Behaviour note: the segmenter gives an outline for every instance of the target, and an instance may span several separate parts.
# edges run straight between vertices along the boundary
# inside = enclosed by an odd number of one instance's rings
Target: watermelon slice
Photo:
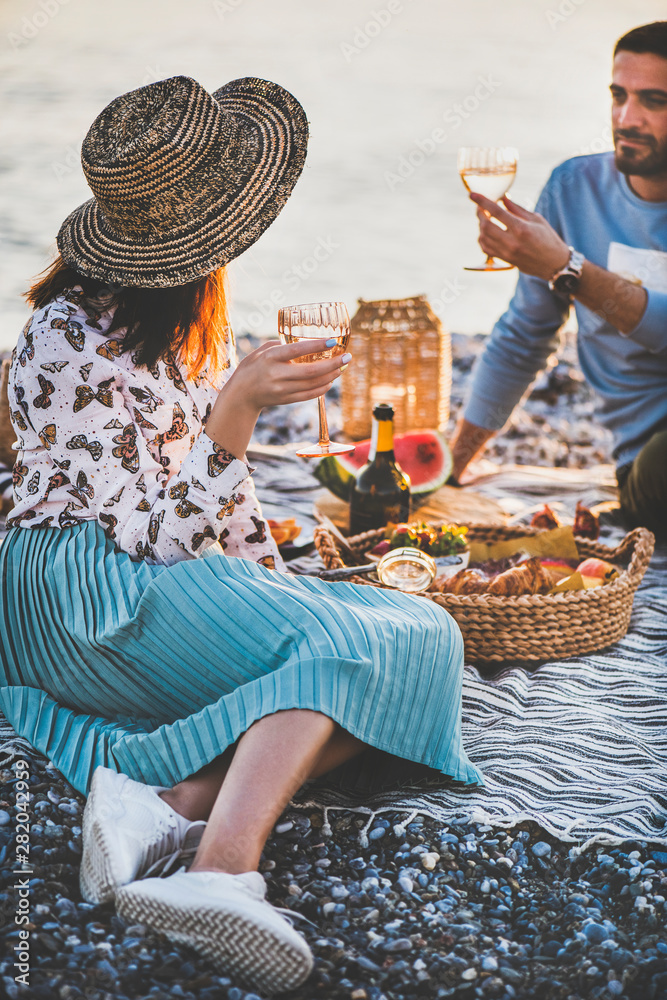
[[[441,487],[450,476],[453,464],[450,449],[443,435],[434,430],[419,430],[394,435],[394,452],[397,463],[411,479],[411,495],[424,495]],[[341,500],[348,501],[352,482],[363,465],[367,462],[370,448],[370,438],[356,443],[354,452],[337,456],[327,456],[320,461],[314,471],[316,478]]]

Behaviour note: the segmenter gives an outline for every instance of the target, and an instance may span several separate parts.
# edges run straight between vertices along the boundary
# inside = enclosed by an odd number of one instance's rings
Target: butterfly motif
[[[219,502],[223,505],[215,517],[220,520],[226,517],[231,516],[235,508],[235,502],[234,498],[229,499],[219,498]]]
[[[157,426],[149,422],[140,412],[135,406],[133,410],[135,420],[140,427],[149,430],[156,430]]]
[[[45,518],[41,521],[36,523],[32,528],[41,528],[50,527],[54,516],[50,515]]]
[[[66,491],[80,501],[85,507],[89,507],[88,498],[94,499],[94,492],[93,488],[88,482],[86,474],[80,470],[77,477],[75,488]]]
[[[114,515],[102,512],[100,512],[98,516],[99,520],[108,525],[105,529],[105,533],[108,538],[113,539],[116,537],[114,529],[118,523],[118,519]]]
[[[17,411],[11,411],[11,418],[13,423],[21,430],[27,430],[27,425],[20,411],[16,410]]]
[[[91,362],[85,365],[84,365],[79,368],[79,372],[84,382],[88,381],[91,371],[93,367],[93,363]]]
[[[51,401],[49,397],[55,390],[53,383],[49,381],[42,375],[38,374],[37,378],[42,392],[34,398],[33,402],[35,407],[45,409],[51,406]]]
[[[271,570],[275,570],[276,566],[275,561],[275,557],[272,555],[266,555],[257,560],[258,564],[262,565]]]
[[[74,510],[82,509],[76,506],[73,502],[69,502],[59,516],[58,521],[60,527],[62,528],[71,526],[82,523],[82,519],[72,514],[73,509]]]
[[[245,495],[241,493],[238,493],[234,495],[233,499],[236,505],[240,505],[244,503],[246,499]]]
[[[169,497],[172,499],[181,499],[186,497],[189,491],[189,486],[184,482],[180,482],[175,484],[169,488]]]
[[[33,510],[29,510],[23,513],[7,519],[6,524],[6,528],[20,526],[21,521],[34,519],[37,513]]]
[[[138,402],[145,404],[142,408],[143,412],[154,413],[158,406],[165,404],[164,401],[149,389],[144,387],[130,387],[129,392],[136,398]]]
[[[66,460],[60,461],[53,459],[54,464],[59,468],[64,470],[68,470],[71,465],[71,460]]]
[[[213,403],[209,402],[206,407],[205,413],[202,418],[202,426],[205,426],[211,414],[212,410],[212,404]]]
[[[196,551],[201,545],[203,541],[207,538],[215,539],[217,537],[211,525],[206,525],[202,532],[197,532],[192,535],[191,546],[192,551]]]
[[[228,547],[226,540],[230,534],[229,529],[225,528],[219,536],[219,541],[224,551]]]
[[[245,541],[249,543],[261,543],[266,541],[265,523],[261,519],[251,515],[251,519],[255,525],[256,531],[245,537]]]
[[[70,483],[71,481],[64,471],[58,471],[49,478],[46,490],[44,496],[44,500],[48,497],[51,491]]]
[[[145,494],[147,492],[147,488],[145,482],[145,477],[143,473],[137,481],[135,485],[138,490]]]
[[[146,369],[156,381],[160,379],[159,363],[157,362],[151,367],[146,366],[140,357],[140,351],[138,350],[131,355],[131,359],[135,366],[140,367],[145,366]]]
[[[97,393],[89,386],[84,384],[75,388],[75,394],[77,398],[73,405],[74,412],[78,412],[90,404],[95,399],[99,401],[105,407],[113,407],[113,394],[109,387],[113,383],[114,377],[99,383]]]
[[[120,490],[113,496],[104,502],[103,505],[105,507],[109,507],[119,502],[122,494],[126,486],[122,486]]]
[[[166,472],[171,463],[171,459],[167,456],[160,456],[158,460],[161,465]]]
[[[144,546],[139,540],[136,545],[136,549],[137,555],[139,559],[145,559],[153,557],[153,552],[149,544],[147,542]]]
[[[197,514],[202,513],[202,509],[187,499],[183,499],[178,503],[174,509],[177,515],[182,518],[186,518],[193,514]]]
[[[135,508],[137,510],[147,512],[151,510],[151,506],[147,499],[144,496],[139,503]]]
[[[17,459],[13,467],[12,476],[13,487],[16,488],[20,487],[23,483],[25,476],[28,474],[29,470],[28,466],[24,465]]]
[[[178,367],[177,367],[172,353],[170,352],[164,361],[165,369],[168,378],[172,380],[175,388],[187,394],[187,390]]]
[[[65,330],[65,337],[69,344],[78,352],[82,352],[85,342],[85,334],[80,323],[58,317],[51,321],[51,327],[57,329]]]
[[[213,442],[214,454],[210,455],[208,459],[208,472],[211,477],[218,477],[236,458],[219,445]]]
[[[95,350],[97,354],[109,360],[119,357],[123,351],[123,341],[118,339],[109,339]]]
[[[14,390],[15,395],[18,405],[23,409],[29,423],[29,407],[27,402],[25,399],[25,390],[23,386],[19,385],[15,385]]]
[[[25,338],[25,345],[18,354],[18,360],[21,366],[25,367],[28,360],[33,360],[35,351],[33,341],[33,334],[25,331],[24,328]]]
[[[66,447],[71,450],[84,449],[88,451],[95,462],[99,461],[103,453],[103,445],[98,441],[88,441],[87,436],[82,434],[73,436],[66,444]]]
[[[161,434],[156,435],[152,443],[162,446],[165,443],[175,441],[184,437],[188,432],[188,426],[185,422],[185,414],[180,404],[176,403],[173,409],[173,423],[169,430]]]
[[[118,446],[111,451],[114,456],[121,458],[121,464],[124,469],[133,473],[138,471],[139,467],[139,454],[136,442],[137,438],[137,431],[134,425],[130,423],[123,428],[123,432],[112,439]]]
[[[193,486],[199,489],[204,492],[206,492],[206,487],[197,479],[193,476],[190,481]]]
[[[61,360],[40,365],[40,369],[41,368],[51,373],[58,373],[65,367],[70,363],[65,360]]]
[[[47,451],[50,450],[51,446],[56,444],[57,436],[56,425],[52,422],[51,424],[45,425],[39,432],[38,436],[42,444]]]
[[[148,531],[148,538],[152,545],[156,544],[161,522],[163,521],[166,512],[162,510],[158,513],[153,513],[150,519]]]
[[[104,429],[122,429],[123,425],[119,420],[114,419],[104,425]]]
[[[39,488],[40,474],[39,470],[36,470],[32,477],[30,479],[27,485],[27,493],[32,494],[37,493]]]

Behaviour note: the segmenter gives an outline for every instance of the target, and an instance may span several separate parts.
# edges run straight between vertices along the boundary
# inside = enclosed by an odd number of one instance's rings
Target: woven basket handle
[[[628,575],[634,588],[638,586],[647,568],[653,553],[655,544],[655,537],[647,528],[639,527],[631,531],[615,549],[613,555],[614,561],[621,558],[632,552],[631,560],[627,570]]]
[[[343,568],[345,564],[338,553],[333,537],[325,527],[321,526],[317,526],[314,530],[314,540],[319,554],[327,569],[338,569]]]

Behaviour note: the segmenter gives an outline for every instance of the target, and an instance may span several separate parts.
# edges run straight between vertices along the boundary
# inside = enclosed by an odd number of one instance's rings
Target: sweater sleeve
[[[639,344],[651,353],[659,353],[667,350],[667,292],[647,289],[648,298],[644,313],[638,325],[629,333],[621,335]]]
[[[569,312],[569,302],[551,292],[546,281],[529,275],[520,274],[515,292],[507,310],[495,325],[474,370],[464,410],[464,417],[470,422],[485,429],[496,431],[502,428],[525,391],[557,346],[557,334]],[[557,201],[552,197],[549,186],[555,183],[553,174],[539,199],[536,209],[559,232],[561,227],[553,209]]]

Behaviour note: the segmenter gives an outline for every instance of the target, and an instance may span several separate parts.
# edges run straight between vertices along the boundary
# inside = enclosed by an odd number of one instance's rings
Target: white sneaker
[[[195,852],[207,823],[201,821],[191,822],[174,811],[158,794],[163,788],[141,783],[110,769],[100,766],[95,769],[83,816],[83,851],[80,874],[80,887],[84,899],[93,903],[102,903],[112,899],[119,887],[169,866],[175,859]]]
[[[236,875],[212,872],[187,872],[182,869],[167,878],[150,878],[121,887],[116,896],[116,907],[121,917],[132,923],[146,923],[172,940],[189,945],[214,962],[223,973],[233,975],[241,984],[273,993],[296,987],[306,979],[313,967],[312,955],[306,942],[282,914],[300,915],[274,908],[265,898],[266,884],[258,871]]]

